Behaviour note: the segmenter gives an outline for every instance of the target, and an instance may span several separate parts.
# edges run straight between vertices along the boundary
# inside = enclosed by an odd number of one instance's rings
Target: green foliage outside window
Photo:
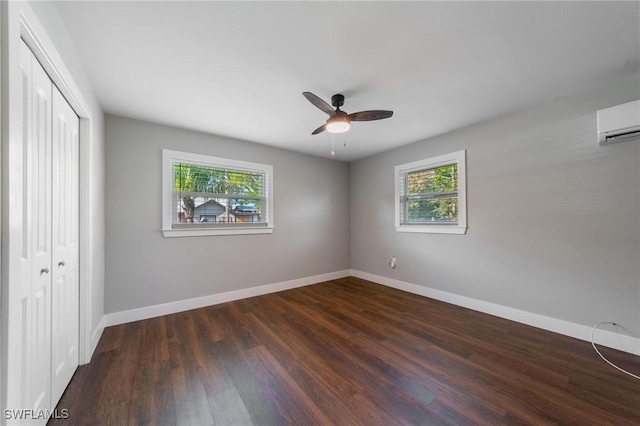
[[[458,164],[452,164],[444,166],[407,173],[406,180],[407,222],[458,222],[458,181]]]
[[[264,194],[264,178],[263,173],[247,172],[202,166],[186,163],[175,163],[173,167],[174,179],[174,190],[178,195],[183,213],[184,221],[193,223],[196,206],[208,200],[216,201],[230,212],[237,214],[242,213],[255,217],[260,214],[262,206],[262,198]]]
[[[180,163],[174,164],[174,190],[178,192],[195,192],[244,196],[257,196],[259,197],[263,195],[263,175],[259,173],[232,171],[190,164]]]

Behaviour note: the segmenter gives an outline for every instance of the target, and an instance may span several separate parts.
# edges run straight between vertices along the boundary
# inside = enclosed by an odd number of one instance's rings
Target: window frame
[[[395,188],[395,227],[397,232],[431,233],[446,234],[465,234],[467,229],[466,186],[466,150],[461,150],[455,152],[395,166],[394,170]],[[400,199],[405,196],[405,190],[402,186],[404,181],[402,175],[412,172],[424,170],[432,169],[453,164],[457,164],[458,174],[458,220],[456,224],[432,223],[402,223],[402,218],[401,209],[405,205]]]
[[[265,164],[243,161],[187,152],[178,151],[167,149],[162,149],[162,232],[164,237],[181,237],[204,236],[257,234],[268,234],[273,233],[274,226],[273,191],[273,166]],[[174,228],[172,223],[173,195],[174,180],[173,165],[178,162],[202,166],[227,169],[248,172],[264,173],[266,177],[265,185],[267,209],[267,218],[266,227],[263,221],[259,226],[247,224],[240,226],[233,224],[221,224],[214,227],[203,227],[196,225],[192,227],[184,227]]]

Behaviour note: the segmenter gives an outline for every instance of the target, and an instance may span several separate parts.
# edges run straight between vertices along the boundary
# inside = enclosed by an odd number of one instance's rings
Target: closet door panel
[[[17,158],[11,163],[13,192],[17,195],[10,200],[10,214],[18,217],[14,222],[19,228],[20,271],[10,295],[9,359],[10,365],[7,401],[10,407],[18,409],[32,409],[34,413],[45,412],[54,408],[78,366],[79,302],[79,119],[52,82],[27,45],[22,43],[20,61],[22,81],[22,142],[12,154]],[[28,424],[46,424],[46,418],[33,418]]]
[[[30,198],[31,210],[31,227],[32,283],[31,295],[32,299],[30,356],[31,374],[31,394],[34,409],[50,409],[51,333],[51,269],[51,179],[52,147],[51,143],[52,85],[48,76],[34,57],[32,63],[32,102],[29,121],[31,134],[28,142],[27,159],[29,172],[25,188],[25,196]]]
[[[25,118],[24,123],[21,144],[21,153],[15,156],[20,159],[11,165],[14,178],[21,176],[15,193],[20,195],[12,199],[11,207],[20,219],[20,267],[19,278],[14,286],[16,294],[12,300],[10,310],[14,309],[10,318],[9,339],[11,366],[8,372],[8,388],[16,390],[8,396],[9,405],[15,407],[32,407],[35,401],[32,397],[31,377],[33,373],[28,367],[33,350],[31,337],[33,304],[31,287],[32,279],[31,200],[26,191],[26,186],[31,180],[30,176],[31,156],[30,152],[31,125],[27,118],[31,115],[33,100],[32,92],[33,56],[28,47],[23,43],[21,47],[20,65],[21,67],[22,93],[21,97],[23,114]]]
[[[52,209],[52,247],[53,252],[52,267],[52,405],[56,404],[74,373],[78,365],[79,301],[79,274],[78,211],[79,119],[55,86],[53,86],[53,118]]]

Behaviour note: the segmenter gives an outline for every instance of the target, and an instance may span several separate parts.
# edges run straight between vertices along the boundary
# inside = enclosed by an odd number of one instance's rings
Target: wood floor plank
[[[235,387],[233,387],[215,394],[209,397],[209,402],[213,418],[213,425],[226,426],[230,425],[239,426],[254,426],[254,425],[241,397]]]
[[[178,424],[193,425],[213,425],[213,420],[208,399],[202,382],[197,360],[201,352],[201,348],[194,340],[193,320],[190,312],[177,315],[182,326],[181,341],[170,344],[170,351],[173,362],[173,367],[170,371],[169,381],[172,385],[176,419]]]
[[[310,397],[305,393],[282,365],[265,347],[261,345],[243,354],[245,360],[249,366],[262,380],[262,388],[267,390],[269,397],[276,403],[281,413],[286,413],[287,424],[330,424],[329,420]]]
[[[89,365],[80,366],[57,408],[68,409],[70,419],[52,419],[49,424],[80,425],[323,425],[533,425],[640,425],[640,384],[609,366],[594,353],[589,343],[350,277],[305,287],[107,328]],[[603,347],[603,352],[627,369],[640,371],[638,357]]]

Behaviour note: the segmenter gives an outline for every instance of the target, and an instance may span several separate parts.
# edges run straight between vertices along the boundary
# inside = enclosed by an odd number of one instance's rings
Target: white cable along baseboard
[[[351,275],[360,278],[379,284],[460,306],[538,328],[590,342],[591,338],[592,327],[574,323],[559,319],[520,310],[439,290],[421,286],[386,277],[351,269]],[[627,335],[616,333],[606,330],[599,330],[597,336],[597,344],[640,356],[640,339]]]

